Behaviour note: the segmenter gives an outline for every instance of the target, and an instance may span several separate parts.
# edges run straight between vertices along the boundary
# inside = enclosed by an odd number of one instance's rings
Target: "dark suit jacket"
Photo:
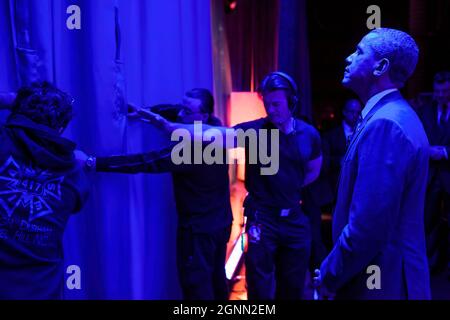
[[[436,103],[426,106],[419,109],[418,113],[426,132],[430,145],[446,146],[447,153],[450,158],[450,125],[443,129],[440,129],[437,122],[438,110]],[[429,177],[429,181],[434,178],[440,179],[446,191],[450,193],[450,162],[449,158],[444,160],[430,160]]]
[[[423,215],[429,154],[427,137],[418,116],[397,91],[382,98],[365,118],[349,146],[343,162],[333,223],[333,232],[334,248],[322,264],[321,269],[323,283],[330,289],[337,292],[336,299],[430,299],[429,274],[426,256]],[[379,266],[381,273],[381,289],[368,289],[367,282],[369,275],[366,269],[372,265]]]

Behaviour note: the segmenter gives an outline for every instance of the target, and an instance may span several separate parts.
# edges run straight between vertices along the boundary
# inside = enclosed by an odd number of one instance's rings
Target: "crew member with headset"
[[[319,175],[322,158],[321,153],[320,137],[316,129],[302,120],[293,117],[298,103],[298,87],[290,76],[281,72],[269,73],[262,81],[258,91],[263,100],[268,117],[236,125],[234,129],[279,129],[279,171],[274,175],[260,175],[261,162],[253,165],[246,161],[245,182],[248,193],[244,203],[249,243],[246,255],[246,275],[249,299],[302,299],[304,284],[310,256],[311,236],[310,221],[300,207],[302,188],[316,179]],[[247,157],[249,145],[245,144]],[[259,137],[258,145],[263,137]]]
[[[266,146],[272,158],[278,159],[278,168],[269,174],[265,174],[268,165],[258,161],[249,162],[249,156],[254,156],[255,145],[252,145],[252,139],[236,139],[237,143],[233,146],[244,146],[246,155],[245,183],[248,194],[244,202],[245,214],[248,218],[246,227],[249,238],[248,251],[246,255],[246,277],[249,300],[262,299],[301,299],[310,255],[311,231],[309,219],[301,210],[301,194],[303,187],[316,179],[319,175],[322,159],[319,133],[311,126],[302,120],[292,117],[298,102],[298,91],[295,83],[290,76],[281,72],[274,72],[267,75],[262,81],[258,91],[263,100],[268,117],[240,124],[234,127],[234,134],[239,137],[239,133],[251,130],[261,133],[260,129],[267,129],[268,135],[257,134],[256,146],[259,151]],[[202,140],[212,127],[226,136],[231,133],[229,128],[206,125],[202,126],[200,135],[193,125],[173,123],[148,110],[139,110],[139,114],[169,133],[179,129],[188,130],[195,141]],[[277,145],[271,145],[272,137],[278,133]],[[273,153],[278,153],[276,158]]]

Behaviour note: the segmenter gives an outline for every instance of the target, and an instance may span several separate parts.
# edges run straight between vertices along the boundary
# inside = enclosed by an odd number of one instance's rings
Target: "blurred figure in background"
[[[444,71],[436,74],[434,78],[433,89],[433,101],[428,105],[424,106],[417,111],[419,115],[426,131],[430,145],[430,162],[427,193],[425,205],[425,223],[427,243],[427,251],[431,271],[438,272],[447,269],[448,275],[450,280],[450,251],[449,247],[450,190],[450,118],[450,72]]]
[[[323,201],[329,203],[335,200],[334,199],[343,158],[345,154],[349,140],[353,135],[357,121],[360,116],[362,108],[361,102],[357,99],[350,99],[345,102],[344,107],[342,112],[343,116],[343,120],[341,124],[323,134],[323,164],[322,171],[332,191],[333,198],[328,201]]]

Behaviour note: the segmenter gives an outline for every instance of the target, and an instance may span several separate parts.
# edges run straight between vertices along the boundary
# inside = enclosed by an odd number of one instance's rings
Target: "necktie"
[[[357,122],[355,126],[355,128],[352,134],[348,136],[347,141],[347,148],[355,135],[361,128],[362,123],[363,119],[361,115],[359,115]]]
[[[355,128],[355,132],[359,131],[361,127],[363,120],[362,115],[360,114],[357,121]]]

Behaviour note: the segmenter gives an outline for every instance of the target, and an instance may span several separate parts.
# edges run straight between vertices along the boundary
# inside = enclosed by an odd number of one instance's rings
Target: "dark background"
[[[378,5],[381,10],[381,26],[400,29],[409,33],[414,37],[420,48],[420,58],[415,73],[402,91],[406,98],[417,108],[420,104],[419,97],[422,93],[431,92],[433,75],[438,71],[450,69],[450,0],[412,0],[378,1],[353,0],[339,1],[313,0],[224,0],[225,8],[234,1],[236,5],[235,10],[226,10],[226,24],[233,84],[233,91],[250,91],[255,89],[265,73],[278,69],[290,73],[299,84],[300,91],[310,88],[310,108],[304,106],[303,113],[319,127],[324,129],[340,119],[340,110],[345,100],[354,95],[341,86],[345,58],[352,53],[360,39],[369,31],[365,23],[370,15],[366,11],[369,5]],[[287,50],[296,52],[299,60],[306,54],[309,60],[309,86],[306,79],[300,79],[305,70],[300,70],[301,66],[292,61],[286,63],[282,58],[291,53]],[[307,41],[302,42],[297,31],[305,32]],[[298,29],[292,28],[292,19],[298,25]]]

